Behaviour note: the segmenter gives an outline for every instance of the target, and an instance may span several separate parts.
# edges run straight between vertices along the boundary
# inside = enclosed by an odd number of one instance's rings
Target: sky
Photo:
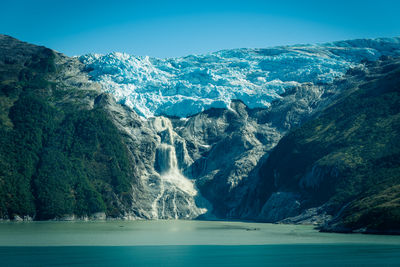
[[[165,58],[207,53],[223,49],[238,48],[258,48],[282,45],[316,43],[359,38],[391,37],[400,36],[400,0],[381,0],[377,1],[367,0],[338,0],[334,1],[324,0],[278,0],[274,1],[246,0],[212,0],[181,1],[167,0],[130,0],[95,1],[89,0],[1,0],[0,33],[9,35],[24,41],[49,47],[70,56],[94,53],[126,52],[135,55]]]

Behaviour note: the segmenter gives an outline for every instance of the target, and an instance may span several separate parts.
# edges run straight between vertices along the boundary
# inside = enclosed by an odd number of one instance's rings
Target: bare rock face
[[[276,222],[281,220],[298,214],[300,210],[299,196],[291,192],[277,192],[272,194],[262,208],[259,217],[259,219],[272,222]]]
[[[270,145],[278,140],[279,135],[275,132],[267,125],[258,125],[256,117],[249,114],[250,110],[240,101],[234,101],[231,105],[231,109],[212,109],[193,116],[185,120],[174,120],[173,123],[177,133],[184,139],[187,147],[188,155],[193,163],[189,165],[184,171],[185,174],[195,180],[197,185],[204,197],[208,199],[213,205],[213,214],[219,217],[226,217],[241,200],[242,194],[246,192],[246,187],[250,185],[246,181],[250,173],[256,166],[260,159],[268,149],[262,145],[262,141],[268,140]]]
[[[280,139],[290,128],[300,124],[312,116],[317,111],[329,104],[338,92],[334,89],[317,86],[306,85],[303,87],[295,88],[281,99],[273,103],[269,109],[250,109],[242,101],[232,101],[229,109],[211,109],[185,119],[172,119],[173,126],[177,134],[185,141],[189,162],[184,164],[183,173],[196,181],[196,184],[203,196],[211,202],[213,207],[212,214],[220,218],[260,218],[256,209],[248,205],[259,178],[258,173],[260,167],[268,156],[268,152],[277,144]],[[287,217],[278,215],[279,220]],[[288,216],[296,215],[290,212]],[[326,90],[326,94],[322,96]]]

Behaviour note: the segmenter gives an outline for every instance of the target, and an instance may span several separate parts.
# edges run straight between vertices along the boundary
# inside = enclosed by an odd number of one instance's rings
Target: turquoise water
[[[128,222],[110,221],[108,222],[38,222],[16,223],[0,223],[0,266],[7,266],[400,266],[400,236],[355,235],[320,233],[309,226],[280,225],[234,222],[178,221],[134,221]]]
[[[399,266],[399,260],[400,250],[399,246],[373,245],[328,245],[264,245],[222,246],[209,245],[197,246],[127,246],[120,247],[116,246],[56,247],[0,247],[1,266],[84,266],[88,265],[95,266],[169,266],[173,267],[182,266]]]

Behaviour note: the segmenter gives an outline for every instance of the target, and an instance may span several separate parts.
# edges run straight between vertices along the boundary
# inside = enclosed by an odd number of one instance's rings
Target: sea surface
[[[0,266],[200,266],[400,266],[400,236],[353,234],[320,233],[311,226],[217,221],[204,221],[161,220],[157,221],[53,222],[0,222]]]

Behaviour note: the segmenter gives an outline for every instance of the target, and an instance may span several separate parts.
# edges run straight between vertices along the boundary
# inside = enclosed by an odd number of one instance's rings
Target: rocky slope
[[[390,227],[378,221],[390,222],[391,230],[398,223],[396,189],[398,184],[396,152],[398,132],[396,109],[397,59],[387,56],[400,56],[399,39],[356,40],[313,46],[297,46],[250,50],[246,49],[223,51],[207,55],[164,60],[136,57],[116,53],[104,56],[90,55],[72,59],[46,48],[24,43],[7,36],[0,36],[0,132],[0,214],[2,218],[33,218],[37,219],[102,217],[133,219],[190,219],[199,218],[244,219],[276,222],[325,224],[325,230],[355,229],[366,227],[373,230]],[[385,177],[377,188],[372,185],[377,174]],[[381,203],[383,208],[368,210],[372,203]],[[366,219],[375,213],[374,226]],[[374,167],[376,160],[387,167]],[[375,132],[369,138],[365,132]]]
[[[328,231],[351,231],[400,233],[400,168],[399,152],[400,146],[400,60],[387,58],[368,64],[366,69],[357,71],[347,77],[348,83],[337,100],[321,112],[318,117],[291,131],[279,141],[267,160],[260,168],[260,179],[250,204],[257,207],[259,219],[267,221],[283,221],[288,223],[317,222],[324,223],[322,229]]]

